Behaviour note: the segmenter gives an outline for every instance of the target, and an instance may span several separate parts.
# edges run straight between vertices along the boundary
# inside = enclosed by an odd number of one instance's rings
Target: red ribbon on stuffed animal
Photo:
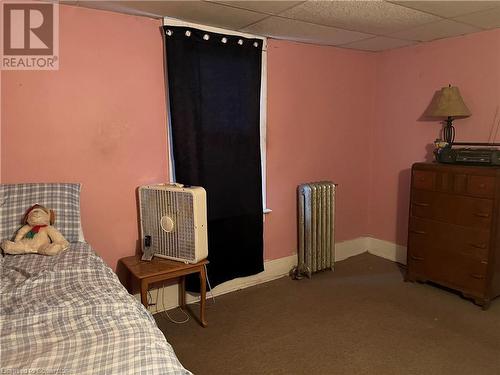
[[[24,236],[27,238],[32,238],[38,233],[41,228],[47,227],[47,225],[39,225],[32,227],[32,229]]]

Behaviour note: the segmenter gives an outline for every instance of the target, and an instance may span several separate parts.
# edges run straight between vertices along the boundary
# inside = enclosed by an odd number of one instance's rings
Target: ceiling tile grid
[[[380,0],[368,1],[319,1],[311,0],[294,7],[280,14],[280,16],[331,26],[380,35],[401,30],[405,28],[423,24],[438,20],[439,18],[435,16]]]
[[[454,20],[465,23],[484,29],[491,29],[500,27],[500,7],[485,11],[477,12],[469,14],[459,16],[454,18]]]
[[[446,19],[442,19],[442,20],[428,24],[390,34],[391,37],[407,40],[420,41],[429,41],[444,38],[462,35],[475,32],[481,31],[481,29],[476,27]]]
[[[288,9],[300,4],[305,1],[293,1],[281,0],[277,1],[273,0],[265,1],[226,1],[206,0],[210,2],[219,3],[243,9],[250,10],[262,13],[273,15],[278,14]]]
[[[379,51],[401,47],[443,38],[458,36],[494,28],[500,28],[500,0],[433,1],[343,0],[310,0],[304,1],[272,0],[248,1],[244,0],[232,1],[208,0],[174,1],[94,1],[74,0],[68,3],[78,6],[97,8],[138,15],[161,18],[166,16],[192,22],[265,36],[308,43],[337,46],[368,51]]]
[[[403,47],[413,45],[417,42],[391,38],[381,36],[377,36],[372,38],[359,41],[343,45],[343,47],[360,50],[376,52],[377,51],[385,50]]]
[[[424,12],[445,18],[451,18],[466,14],[482,11],[494,8],[498,6],[498,2],[489,0],[485,1],[477,0],[462,1],[438,0],[434,0],[416,1],[409,0],[405,1],[391,1],[392,3]]]
[[[295,41],[328,45],[339,45],[373,37],[372,35],[364,33],[320,25],[310,23],[291,19],[276,17],[271,17],[243,29],[242,31],[259,35],[263,35],[280,39],[290,39]]]

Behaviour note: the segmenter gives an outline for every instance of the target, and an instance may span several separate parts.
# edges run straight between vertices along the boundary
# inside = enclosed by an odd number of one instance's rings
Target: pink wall
[[[158,29],[161,22],[148,19],[61,5],[60,28],[60,70],[56,72],[5,72],[2,84],[2,165],[3,182],[54,181],[73,181],[83,183],[82,202],[83,226],[87,239],[112,267],[120,257],[134,253],[138,236],[135,189],[140,184],[167,181],[167,156],[162,51],[162,41]],[[345,163],[345,155],[351,150],[368,148],[368,137],[365,127],[369,125],[374,86],[374,57],[367,53],[270,40],[268,50],[268,205],[274,211],[265,218],[265,258],[272,259],[293,254],[296,250],[296,185],[311,180],[330,179],[339,183],[337,219],[337,239],[343,240],[360,236],[367,231],[367,202],[368,166],[366,156],[356,152]],[[39,145],[44,145],[43,152],[38,151]]]
[[[431,100],[434,91],[450,83],[459,87],[463,97],[472,114],[470,118],[455,121],[456,141],[487,141],[496,115],[496,121],[500,121],[500,30],[495,30],[385,52],[378,54],[375,112],[373,119],[374,125],[371,129],[372,158],[370,191],[369,232],[374,237],[406,245],[409,196],[409,170],[413,162],[426,160],[427,151],[426,146],[439,136],[440,124],[436,122],[424,122],[418,120]],[[500,132],[496,141],[500,143]]]
[[[459,86],[473,114],[470,119],[457,121],[458,139],[485,140],[500,102],[500,34],[499,30],[376,54],[272,40],[268,44],[268,138],[267,149],[268,205],[273,211],[265,220],[265,258],[272,259],[294,254],[296,250],[296,185],[311,180],[330,179],[338,183],[337,240],[341,241],[367,235],[405,244],[408,202],[409,168],[412,162],[425,159],[426,147],[438,134],[439,124],[417,121],[435,91],[449,82]],[[60,6],[60,70],[53,72],[6,71],[1,76],[1,181],[6,183],[53,181],[83,182],[82,203],[82,219],[86,238],[113,268],[119,258],[134,253],[138,237],[135,188],[141,184],[168,181],[168,174],[162,42],[159,31],[160,21],[69,6]]]
[[[367,230],[369,163],[367,155],[359,150],[368,150],[369,140],[367,130],[371,125],[371,117],[374,92],[375,55],[367,53],[329,47],[324,47],[297,43],[269,40],[268,45],[268,127],[267,152],[268,206],[274,211],[266,217],[265,236],[266,254],[269,259],[295,254],[297,249],[296,230],[296,188],[298,184],[310,181],[331,180],[339,184],[337,197],[336,240],[341,241],[364,235]]]
[[[106,262],[114,267],[119,257],[134,254],[138,235],[135,190],[138,185],[167,179],[164,81],[160,21],[68,6],[60,6],[60,70],[51,72],[33,71],[5,71],[2,78],[2,183],[27,182],[80,182],[84,185],[81,198],[83,228],[87,239]]]
[[[0,105],[0,183],[4,182],[3,181],[3,175],[2,170],[5,159],[3,156],[2,149],[2,139],[3,135],[2,128],[2,122],[3,118],[2,115],[3,109],[3,105],[4,104]],[[2,77],[2,70],[0,70],[0,103],[1,101],[1,97]]]

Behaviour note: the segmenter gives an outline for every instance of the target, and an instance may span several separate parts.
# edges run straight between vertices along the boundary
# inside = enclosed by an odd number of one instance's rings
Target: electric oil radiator
[[[321,182],[306,183],[299,185],[297,189],[298,225],[298,266],[291,271],[292,278],[301,278],[304,274],[310,278],[312,273],[323,270],[332,269],[333,271],[335,242],[334,229],[335,195],[336,185],[332,182],[325,181]]]
[[[208,254],[207,225],[206,192],[202,187],[186,186],[179,184],[142,185],[139,189],[140,221],[143,256],[143,260],[150,260],[153,255],[189,263],[195,263],[206,258]]]

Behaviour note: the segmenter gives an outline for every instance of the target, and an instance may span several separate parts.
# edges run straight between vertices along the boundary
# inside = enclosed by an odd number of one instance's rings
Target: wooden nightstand
[[[155,257],[150,261],[142,261],[140,255],[124,257],[118,261],[130,272],[130,276],[140,283],[141,301],[144,306],[148,308],[147,292],[150,284],[177,278],[179,278],[179,304],[182,308],[186,308],[185,289],[185,276],[189,274],[200,273],[200,322],[203,327],[207,326],[205,315],[206,285],[206,274],[205,265],[208,264],[208,260],[203,260],[197,263],[192,264]],[[130,285],[126,287],[130,288]]]

